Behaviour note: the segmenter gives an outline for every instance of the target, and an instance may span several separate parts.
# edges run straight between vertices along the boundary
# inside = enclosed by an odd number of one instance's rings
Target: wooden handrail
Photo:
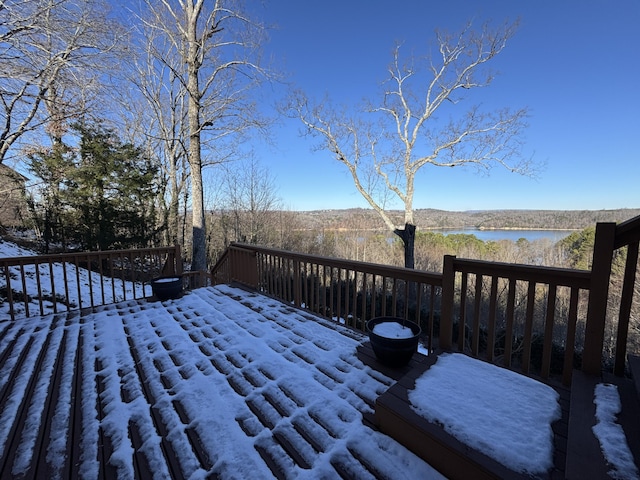
[[[414,269],[410,269],[388,265],[357,261],[343,259],[312,254],[307,254],[296,252],[235,242],[230,244],[229,250],[242,250],[246,252],[253,252],[271,255],[288,259],[326,265],[331,265],[337,268],[351,269],[355,267],[360,270],[364,270],[391,277],[396,276],[401,276],[409,281],[414,281],[427,280],[435,285],[441,285],[442,277],[441,273],[423,271]]]
[[[516,366],[526,374],[535,369],[540,376],[547,378],[553,373],[562,374],[563,383],[568,384],[571,380],[571,373],[574,367],[573,358],[576,347],[576,326],[578,319],[580,292],[589,290],[591,276],[590,271],[464,259],[459,259],[454,256],[445,256],[443,264],[443,307],[439,343],[442,349],[461,351],[499,363],[512,368]],[[562,341],[565,351],[561,364],[553,360],[554,342],[558,341],[554,332],[560,326],[566,326]],[[566,313],[557,312],[557,300],[561,288],[565,288],[570,307]],[[542,349],[536,355],[535,338],[543,338]],[[539,332],[533,326],[539,323]]]
[[[640,241],[640,216],[638,216],[621,223],[616,226],[614,248],[617,249]]]
[[[390,315],[402,317],[421,324],[426,337],[427,348],[432,348],[434,322],[439,313],[442,281],[442,274],[397,267],[293,252],[245,244],[233,243],[211,272],[214,279],[226,278],[230,281],[238,282],[301,308],[305,308],[325,317],[364,331],[366,321],[375,316]]]
[[[590,271],[584,270],[517,264],[511,264],[499,262],[492,262],[475,260],[461,259],[454,257],[455,270],[464,273],[470,273],[486,275],[495,275],[525,281],[543,283],[547,283],[552,282],[560,286],[564,286],[588,289],[591,275]]]
[[[86,308],[91,308],[115,301],[151,297],[151,289],[144,286],[153,278],[157,276],[183,274],[180,246],[140,249],[68,253],[44,255],[0,258],[0,278],[4,276],[9,315],[13,321],[20,312],[26,317],[46,314],[45,302],[54,313]],[[35,287],[29,290],[27,282],[27,274],[35,280]],[[14,269],[18,270],[19,281],[12,281],[11,274]],[[33,312],[30,306],[34,299],[37,303],[37,312]],[[15,293],[19,293],[19,298],[15,298]],[[84,287],[89,288],[87,294]]]

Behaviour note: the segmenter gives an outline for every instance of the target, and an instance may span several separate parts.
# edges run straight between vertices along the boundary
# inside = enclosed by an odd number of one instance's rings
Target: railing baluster
[[[297,266],[296,270],[298,273],[298,279],[296,283],[298,291],[297,305],[299,308],[302,304],[307,305],[308,303],[307,276],[307,263],[303,261],[297,260]]]
[[[510,368],[512,361],[513,333],[514,329],[515,307],[516,281],[513,277],[509,279],[506,318],[505,338],[504,359],[504,365]]]
[[[406,280],[404,282],[404,292],[405,302],[403,314],[403,318],[408,319],[409,309],[409,305],[411,301],[410,292],[410,286],[411,282]],[[419,324],[419,320],[417,323]]]
[[[575,340],[577,321],[577,317],[579,294],[579,289],[575,288],[571,288],[570,297],[570,303],[567,324],[567,331],[565,343],[564,363],[563,372],[563,384],[570,385],[571,381],[573,366],[573,358],[575,350]]]
[[[626,351],[629,323],[631,313],[637,268],[638,258],[639,242],[636,241],[629,244],[627,248],[627,254],[623,284],[621,295],[618,319],[618,332],[616,340],[616,349],[614,369],[614,374],[621,376],[624,374],[626,359]]]
[[[42,292],[40,274],[40,267],[39,269],[40,264],[37,258],[34,262],[35,269],[35,273],[37,289],[37,295],[39,306],[40,315],[43,316],[44,314],[44,305],[43,303]]]
[[[329,269],[329,276],[328,278],[329,282],[328,286],[329,290],[329,304],[330,318],[337,319],[337,315],[336,300],[337,293],[335,289],[336,281],[336,272],[337,268],[330,266]]]
[[[335,286],[336,290],[337,297],[336,302],[336,317],[339,322],[342,317],[346,325],[347,320],[346,316],[346,312],[343,312],[343,287],[344,283],[343,278],[343,274],[344,270],[341,268],[337,268],[335,273],[337,273]]]
[[[430,305],[429,309],[428,330],[428,349],[429,353],[433,353],[433,341],[434,331],[435,309],[435,298],[434,285],[429,285],[429,301]]]
[[[497,298],[498,282],[498,276],[494,275],[491,278],[490,296],[488,325],[487,332],[487,358],[490,362],[494,362],[495,352],[496,330]]]
[[[109,261],[111,284],[112,297],[115,301],[116,297],[115,285],[114,264],[114,258],[112,253],[110,252],[108,257]]]
[[[463,352],[464,350],[464,346],[466,330],[466,308],[467,298],[468,278],[468,274],[464,272],[461,272],[462,277],[461,281],[460,302],[459,308],[458,343],[458,351]]]
[[[99,254],[97,258],[98,258],[98,269],[100,280],[100,286],[101,298],[102,304],[105,304],[104,282],[103,259],[103,255]],[[135,282],[134,284],[134,293],[135,291]]]
[[[30,316],[29,305],[29,299],[28,301],[29,296],[26,283],[26,278],[24,268],[24,264],[20,261],[20,269],[22,282],[23,294],[23,301],[25,305],[25,313],[28,318]],[[10,275],[7,273],[7,287],[9,291],[11,290],[9,280]]]
[[[550,374],[550,369],[552,353],[553,339],[553,334],[555,315],[557,288],[557,284],[550,283],[548,287],[547,306],[545,318],[544,343],[542,359],[541,374],[542,378],[548,378]]]
[[[53,311],[54,313],[58,313],[56,293],[55,284],[55,280],[53,267],[53,263],[50,259],[48,263],[49,267],[49,277],[52,299]]]
[[[90,257],[86,254],[87,263],[88,281],[89,289],[90,301],[90,305],[93,310],[94,307],[94,302],[93,281],[93,277],[91,265],[91,261]]]
[[[531,351],[531,346],[533,330],[533,322],[535,303],[536,283],[530,280],[529,284],[527,298],[527,305],[523,343],[522,369],[525,373],[529,373],[530,369]]]
[[[426,287],[421,281],[415,285],[416,291],[416,308],[415,323],[422,327],[422,305],[423,289],[426,289]]]
[[[391,280],[392,284],[392,316],[396,317],[398,316],[397,307],[397,290],[398,286],[397,284],[397,280],[394,276]]]
[[[67,311],[71,309],[69,298],[69,286],[67,270],[67,262],[62,262],[63,278],[64,282],[65,296],[65,303]]]
[[[475,279],[474,310],[472,328],[471,351],[474,356],[478,356],[480,329],[480,313],[482,298],[483,275],[479,274],[476,274]]]
[[[378,297],[377,293],[376,280],[378,276],[379,275],[373,274],[372,278],[371,295],[372,298],[371,303],[371,315],[370,313],[371,318],[373,318],[377,316],[377,297]]]
[[[367,304],[366,300],[369,295],[367,294],[368,286],[368,282],[367,280],[368,274],[365,272],[362,273],[361,306],[360,328],[362,331],[366,331],[366,323],[368,319],[367,312]]]

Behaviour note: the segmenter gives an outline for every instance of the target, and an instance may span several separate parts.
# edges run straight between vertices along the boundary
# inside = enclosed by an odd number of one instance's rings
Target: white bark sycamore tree
[[[289,115],[300,119],[305,127],[305,133],[319,139],[318,149],[330,151],[349,171],[357,190],[380,216],[389,230],[399,236],[404,244],[406,268],[414,268],[414,241],[416,228],[413,215],[416,174],[425,166],[448,167],[474,166],[480,170],[488,170],[497,164],[511,171],[527,175],[533,173],[532,163],[521,157],[521,133],[525,127],[526,109],[483,111],[479,106],[469,105],[460,110],[462,102],[471,91],[489,85],[494,79],[486,64],[502,51],[515,32],[517,24],[506,24],[494,30],[486,24],[476,32],[469,23],[461,33],[454,35],[436,32],[437,52],[425,58],[426,69],[422,69],[418,59],[413,58],[407,63],[402,63],[400,46],[396,46],[380,102],[367,104],[360,115],[350,116],[343,111],[335,111],[327,101],[313,105],[302,92],[296,92],[287,107]],[[404,207],[404,226],[396,226],[386,207],[390,199],[399,200]]]
[[[173,53],[178,55],[181,61],[177,65],[168,51],[165,58],[158,59],[184,87],[187,108],[184,144],[186,148],[190,172],[192,221],[192,270],[203,270],[207,269],[204,195],[202,171],[204,165],[219,163],[233,155],[241,134],[251,128],[262,128],[264,124],[252,102],[249,93],[265,76],[266,72],[260,65],[259,52],[264,30],[263,26],[246,16],[235,0],[165,0],[155,1],[147,0],[146,4],[150,14],[147,26],[154,28],[167,39]]]

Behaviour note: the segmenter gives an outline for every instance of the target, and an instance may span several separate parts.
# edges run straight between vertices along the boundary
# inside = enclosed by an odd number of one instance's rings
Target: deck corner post
[[[451,255],[445,255],[443,262],[442,289],[442,302],[438,345],[440,349],[446,350],[452,348],[453,328],[453,309],[455,285],[455,277],[454,262],[456,257]]]
[[[582,366],[582,370],[589,375],[600,375],[602,370],[602,357],[609,285],[615,241],[616,223],[598,223],[596,226],[587,315],[585,330],[585,336]]]

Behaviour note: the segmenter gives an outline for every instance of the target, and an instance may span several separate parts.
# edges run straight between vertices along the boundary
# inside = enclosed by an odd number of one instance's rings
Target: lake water
[[[483,241],[494,241],[507,240],[516,241],[521,238],[523,238],[531,242],[535,240],[548,239],[553,242],[557,242],[574,232],[565,230],[503,230],[499,229],[493,230],[482,230],[470,228],[457,230],[449,229],[434,229],[429,231],[446,235],[453,234],[470,234],[474,235],[479,239]]]

